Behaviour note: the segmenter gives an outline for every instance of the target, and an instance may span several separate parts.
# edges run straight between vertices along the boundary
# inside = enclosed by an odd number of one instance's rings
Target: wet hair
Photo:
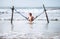
[[[29,13],[30,16],[32,16],[32,13]]]

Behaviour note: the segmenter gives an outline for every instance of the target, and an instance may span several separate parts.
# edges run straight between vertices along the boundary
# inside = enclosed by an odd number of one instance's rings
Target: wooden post
[[[11,9],[12,10],[11,21],[11,25],[13,21],[13,15],[14,11],[14,7],[13,5]]]
[[[43,3],[43,5],[44,10],[46,17],[48,24],[49,22],[48,16],[44,5]]]

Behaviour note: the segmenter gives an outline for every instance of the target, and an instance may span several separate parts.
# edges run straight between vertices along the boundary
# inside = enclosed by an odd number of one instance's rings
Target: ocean
[[[0,9],[0,37],[1,39],[60,39],[60,8],[57,7],[57,8],[55,7],[53,8],[53,7],[46,8],[47,10],[46,12],[47,12],[48,18],[49,18],[49,23],[47,23],[46,16],[45,13],[43,12],[43,8],[15,8],[18,12],[20,12],[21,14],[18,13],[14,10],[14,13],[13,13],[13,23],[11,24],[11,17],[12,15],[11,14],[12,14],[12,12],[11,12],[11,8],[2,8]],[[25,19],[22,15],[23,15],[28,18],[28,14],[31,12],[32,14],[35,18],[37,15],[38,17],[33,21],[33,23],[29,23],[29,21]],[[38,16],[39,14],[41,14],[40,16]],[[21,15],[21,14],[23,14]],[[42,14],[41,14],[42,13]]]

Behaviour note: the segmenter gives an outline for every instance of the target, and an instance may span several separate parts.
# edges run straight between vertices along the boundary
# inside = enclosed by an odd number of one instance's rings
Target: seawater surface
[[[60,10],[48,10],[47,12],[49,20],[49,23],[47,23],[45,14],[44,13],[36,19],[32,22],[34,23],[29,23],[29,21],[28,21],[23,17],[15,11],[14,10],[14,15],[13,20],[14,18],[12,25],[10,20],[11,18],[11,10],[8,9],[8,12],[6,8],[6,10],[2,9],[0,11],[0,38],[6,39],[4,38],[9,39],[60,39]],[[43,12],[43,9],[20,9],[17,11],[21,12],[24,16],[28,17],[28,13],[31,12],[32,12],[32,13],[34,17],[38,15],[42,12]],[[3,13],[3,11],[4,11],[4,12]]]

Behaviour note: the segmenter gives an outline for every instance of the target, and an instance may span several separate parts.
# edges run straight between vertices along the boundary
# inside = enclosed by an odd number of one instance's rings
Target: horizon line
[[[30,8],[35,8],[39,9],[44,7],[14,7],[18,9],[23,8],[23,9]],[[0,9],[12,8],[13,7],[0,7]],[[60,7],[45,7],[48,8],[59,8],[60,10]]]

